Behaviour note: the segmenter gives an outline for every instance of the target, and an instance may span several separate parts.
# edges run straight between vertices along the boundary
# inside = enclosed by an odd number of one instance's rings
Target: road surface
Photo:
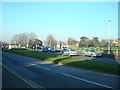
[[[54,64],[49,62],[46,62],[34,59],[22,56],[8,53],[7,52],[3,52],[2,57],[2,62],[3,66],[9,70],[11,72],[28,84],[32,86],[34,88],[111,88],[118,89],[119,84],[118,81],[120,78],[120,77],[114,75],[110,75],[104,74],[88,71],[83,70],[69,67],[57,65]],[[8,77],[5,77],[2,79],[6,78]],[[4,84],[5,80],[3,83]]]

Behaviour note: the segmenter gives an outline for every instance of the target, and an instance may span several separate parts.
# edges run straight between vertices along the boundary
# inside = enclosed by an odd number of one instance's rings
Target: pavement
[[[16,75],[20,77],[20,79],[26,81],[27,83],[28,84],[33,86],[31,87],[42,88],[107,88],[118,89],[120,83],[118,82],[120,79],[120,77],[115,75],[111,75],[94,72],[88,71],[85,70],[68,67],[54,64],[49,62],[45,62],[40,60],[30,58],[18,55],[12,54],[5,52],[3,52],[2,57],[2,61],[4,66],[5,66]],[[2,82],[4,83],[8,80],[10,79],[8,78],[7,78]],[[6,88],[6,85],[3,86]],[[12,78],[11,81],[12,83]],[[6,77],[2,77],[4,78]],[[3,73],[4,75],[4,72]],[[13,86],[14,88],[14,85]]]

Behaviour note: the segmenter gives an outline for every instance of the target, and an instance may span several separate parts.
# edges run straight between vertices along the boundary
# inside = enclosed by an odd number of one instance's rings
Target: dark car
[[[42,51],[45,52],[46,52],[50,51],[50,47],[46,46],[44,46],[43,48],[42,46]]]
[[[52,52],[55,52],[57,50],[53,48],[50,48],[51,53]]]
[[[61,53],[62,53],[68,49],[61,49]]]

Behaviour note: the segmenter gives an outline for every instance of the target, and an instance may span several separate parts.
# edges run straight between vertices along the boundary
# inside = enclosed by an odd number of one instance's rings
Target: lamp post
[[[50,38],[50,48],[51,46],[51,36]]]
[[[108,45],[108,54],[110,54],[110,25],[111,19],[108,19],[108,38],[109,36]]]

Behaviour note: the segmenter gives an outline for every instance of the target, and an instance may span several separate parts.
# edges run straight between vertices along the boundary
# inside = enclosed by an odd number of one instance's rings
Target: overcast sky
[[[3,2],[2,5],[2,29],[3,41],[7,42],[11,42],[10,41],[13,35],[25,32],[33,32],[43,41],[45,40],[47,35],[52,33],[56,40],[60,40],[65,41],[70,37],[74,38],[74,39],[78,40],[81,38],[79,37],[85,36],[91,38],[95,36],[100,38],[101,39],[107,39],[108,37],[108,20],[110,17],[111,21],[111,39],[114,39],[118,37],[118,3],[116,2]]]

